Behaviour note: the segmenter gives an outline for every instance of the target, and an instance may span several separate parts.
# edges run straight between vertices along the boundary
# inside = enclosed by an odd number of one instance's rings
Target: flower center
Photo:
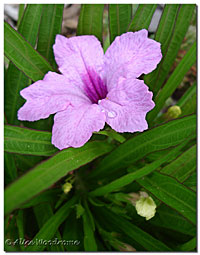
[[[84,85],[84,90],[87,96],[88,96],[92,103],[97,104],[99,100],[106,98],[107,92],[108,94],[107,88],[105,84],[99,75],[92,69],[88,69],[87,72],[88,70],[87,74],[82,76],[82,78]]]

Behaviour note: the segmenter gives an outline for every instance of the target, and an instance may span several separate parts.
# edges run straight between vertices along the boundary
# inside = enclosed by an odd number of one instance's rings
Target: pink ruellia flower
[[[99,40],[93,36],[80,36],[68,38],[57,34],[55,45],[53,46],[55,58],[59,68],[60,74],[53,72],[48,72],[43,79],[36,82],[24,89],[20,92],[21,96],[27,100],[25,104],[18,110],[18,120],[35,121],[49,117],[50,114],[55,114],[52,135],[52,142],[59,150],[69,147],[80,147],[88,141],[94,131],[98,131],[104,128],[105,122],[118,132],[133,132],[146,130],[148,126],[145,119],[147,112],[151,110],[154,106],[152,99],[152,94],[142,80],[136,79],[142,74],[147,74],[156,68],[162,57],[160,43],[148,38],[148,31],[144,29],[137,32],[129,32],[117,37],[107,50],[105,56]]]

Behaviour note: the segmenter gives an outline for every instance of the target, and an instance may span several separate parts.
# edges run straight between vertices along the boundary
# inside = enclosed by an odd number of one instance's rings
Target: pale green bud
[[[141,196],[139,200],[136,201],[136,210],[139,215],[146,218],[146,220],[148,220],[155,216],[156,210],[156,205],[152,198],[150,197],[145,197]]]
[[[166,118],[170,120],[171,119],[172,119],[176,118],[180,116],[182,112],[180,107],[176,105],[172,106],[168,109],[168,110],[166,114]]]
[[[70,182],[66,182],[68,183],[65,183],[62,187],[65,194],[67,194],[72,188],[72,184]]]

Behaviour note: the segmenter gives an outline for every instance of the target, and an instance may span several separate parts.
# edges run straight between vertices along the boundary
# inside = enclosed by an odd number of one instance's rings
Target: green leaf
[[[184,94],[180,99],[176,105],[180,106],[181,108],[184,107],[184,106],[187,102],[189,100],[194,96],[192,95],[196,95],[197,85],[196,81]]]
[[[197,240],[195,236],[194,238],[193,238],[187,242],[181,245],[176,248],[177,251],[184,251],[182,252],[190,251],[194,251],[196,249],[197,245]]]
[[[24,10],[25,8],[25,4],[20,4],[19,7],[18,19],[17,23],[17,27],[19,27],[19,25],[23,16]]]
[[[64,240],[78,240],[78,241],[77,245],[71,245],[67,246],[67,251],[82,251],[84,250],[83,243],[84,243],[83,240],[84,236],[82,228],[82,223],[80,219],[77,219],[75,214],[73,210],[67,219],[66,220],[63,229],[63,234],[62,236]]]
[[[104,4],[82,4],[77,30],[77,35],[93,35],[97,37],[100,41],[101,42],[103,41],[102,37],[103,21],[103,16]]]
[[[186,151],[175,160],[163,168],[162,168],[160,172],[163,173],[167,174],[174,177],[179,181],[182,183],[183,182],[195,171],[196,167],[196,144]]]
[[[155,35],[155,40],[161,43],[162,54],[165,55],[169,42],[173,33],[173,28],[176,21],[176,18],[178,10],[180,5],[176,4],[166,4],[163,11],[159,24],[158,28]]]
[[[52,71],[53,70],[51,66],[30,44],[15,30],[7,23],[5,21],[4,26],[4,50],[5,54],[16,66],[18,68],[34,81],[36,81],[43,78],[43,77],[48,71]]]
[[[118,133],[114,130],[110,129],[111,130],[105,130],[97,132],[94,132],[94,134],[98,134],[103,135],[110,137],[115,140],[121,143],[125,142],[126,140],[122,135]]]
[[[53,45],[55,42],[55,37],[56,35],[61,33],[61,29],[63,16],[63,11],[64,5],[62,4],[44,4],[43,6],[44,10],[41,21],[39,33],[38,37],[37,50],[40,54],[46,58],[55,68],[56,64],[54,58],[53,49]]]
[[[196,113],[197,109],[197,96],[195,92],[182,107],[181,109],[182,113],[181,116],[183,116]]]
[[[97,251],[97,246],[94,235],[94,221],[91,213],[89,209],[88,205],[86,201],[84,201],[85,211],[82,217],[83,217],[83,221],[84,239],[84,247],[85,251]]]
[[[79,148],[69,148],[61,151],[51,158],[43,162],[27,173],[19,179],[10,185],[5,191],[5,214],[6,214],[19,207],[20,205],[50,186],[73,170],[77,169],[77,168],[90,162],[96,158],[105,154],[112,150],[113,146],[104,142],[90,142]]]
[[[112,43],[116,36],[118,36],[126,32],[129,24],[131,20],[132,12],[132,5],[130,4],[109,4],[109,19],[110,37],[110,42]]]
[[[20,238],[23,240],[24,240],[24,218],[23,214],[24,216],[23,210],[19,210],[17,215],[16,218],[16,224],[18,229],[19,237]],[[20,248],[23,252],[25,247],[22,245],[20,245]]]
[[[44,224],[53,216],[53,211],[50,204],[48,203],[41,203],[33,208],[37,221],[39,228],[40,230]],[[63,245],[56,244],[58,245],[50,245],[46,246],[47,250],[50,251],[56,251],[54,252],[64,251],[64,249]],[[59,230],[57,231],[56,232],[54,238],[59,239],[57,240],[62,240]]]
[[[165,229],[163,229],[164,232],[166,228],[167,229],[182,233],[192,236],[196,235],[196,226],[192,225],[189,221],[185,220],[185,218],[176,211],[169,207],[164,204],[162,204],[156,209],[156,213],[155,217],[152,218],[150,222],[151,224]]]
[[[50,189],[46,191],[43,192],[37,196],[32,198],[31,200],[24,204],[19,207],[21,208],[29,208],[37,205],[42,203],[49,202],[54,202],[58,200],[59,196],[59,195],[61,191],[59,188]]]
[[[123,176],[117,179],[116,179],[110,183],[109,183],[104,186],[98,188],[90,193],[90,195],[95,196],[101,196],[114,191],[118,190],[118,189],[127,185],[131,183],[137,179],[144,177],[144,176],[149,174],[155,170],[161,165],[167,161],[178,151],[179,151],[180,147],[182,147],[182,144],[172,150],[164,156],[150,164],[146,165],[142,168],[140,169]]]
[[[157,4],[140,4],[136,11],[136,12],[132,20],[132,21],[129,26],[128,31],[137,31],[141,29],[148,29],[149,26],[152,18],[157,6]]]
[[[178,65],[170,77],[167,81],[164,87],[156,97],[154,101],[155,101],[155,106],[153,110],[148,114],[148,118],[150,122],[155,119],[155,118],[164,105],[166,100],[170,97],[175,90],[180,84],[186,74],[190,69],[193,64],[195,63],[196,59],[196,41],[187,53],[186,53],[184,57]]]
[[[5,183],[6,185],[14,181],[17,177],[17,170],[15,162],[14,156],[8,153],[4,152],[4,165]]]
[[[196,118],[193,114],[192,116],[190,116],[174,120],[154,128],[146,131],[137,135],[120,145],[107,156],[102,160],[95,170],[90,174],[89,178],[95,178],[109,174],[112,175],[118,172],[119,169],[127,167],[138,160],[142,158],[147,154],[154,151],[159,150],[165,149],[178,144],[186,139],[187,137],[194,136],[196,131]]]
[[[196,222],[196,193],[187,188],[183,185],[178,182],[173,178],[156,172],[155,172],[150,175],[150,176],[137,180],[138,183],[154,195],[160,200],[169,206],[176,210],[192,223],[195,224]]]
[[[185,185],[195,191],[196,191],[197,181],[197,173],[196,172],[194,173],[189,177],[188,178],[185,182],[184,180],[184,185]]]
[[[19,125],[19,122],[17,118],[17,113],[18,109],[22,106],[25,101],[20,95],[20,90],[21,90],[30,84],[27,76],[19,70],[16,67],[11,61],[6,74],[5,85],[5,113],[9,124],[14,124]],[[36,43],[37,37],[38,32],[43,9],[42,5],[36,4],[28,4],[25,10],[20,23],[18,27],[18,32],[34,47]]]
[[[54,147],[51,143],[51,133],[49,132],[42,131],[38,131],[30,129],[13,126],[5,125],[4,133],[5,151],[8,152],[24,154],[36,155],[41,156],[49,156],[58,151],[58,149]]]
[[[168,75],[178,53],[179,49],[188,29],[194,10],[195,6],[194,4],[182,4],[179,8],[175,23],[173,27],[173,31],[170,35],[170,40],[168,44],[167,45],[167,49],[165,45],[164,48],[164,52],[162,60],[159,64],[157,69],[155,70],[145,78],[145,83],[149,85],[151,90],[153,90],[155,97]],[[165,29],[166,33],[169,33],[171,30],[168,31],[168,25]]]
[[[105,223],[106,221],[108,226],[109,226],[113,225],[118,231],[123,233],[145,248],[145,250],[150,251],[170,251],[171,249],[166,245],[141,229],[122,217],[112,212],[104,207],[98,207],[99,217],[101,217]]]
[[[71,207],[76,203],[77,199],[77,197],[75,196],[70,200],[57,211],[54,215],[50,217],[48,221],[46,221],[42,228],[40,230],[33,239],[32,241],[41,240],[51,240],[51,239],[54,235],[59,227],[62,223],[67,218],[71,211]],[[38,245],[34,244],[36,245],[31,245],[26,248],[25,251],[42,251],[46,248],[45,247],[44,245]]]

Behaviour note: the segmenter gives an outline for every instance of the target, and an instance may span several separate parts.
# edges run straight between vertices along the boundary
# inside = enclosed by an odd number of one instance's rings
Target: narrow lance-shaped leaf
[[[168,206],[162,203],[156,210],[156,215],[151,220],[151,224],[162,228],[171,230],[185,234],[191,236],[195,236],[196,232],[196,226],[195,226],[188,221],[181,215],[176,211]]]
[[[190,251],[195,251],[195,250],[197,246],[197,240],[195,236],[194,238],[193,238],[187,242],[181,245],[176,248],[177,251],[181,251],[185,252],[188,251],[192,252]]]
[[[163,57],[163,61],[164,61],[164,57],[169,46],[170,41],[174,32],[174,28],[176,21],[180,5],[176,4],[166,4],[163,11],[154,39],[159,42],[161,43],[161,49]],[[146,83],[154,93],[156,96],[156,91],[158,91],[158,89],[154,87],[154,82],[155,84],[156,80],[155,76],[158,75],[158,70],[161,66],[161,64],[159,64],[157,69],[156,69],[152,72],[149,74],[145,75],[144,79]]]
[[[153,110],[148,114],[148,119],[150,122],[154,120],[157,115],[164,105],[166,100],[168,99],[179,85],[188,71],[195,62],[196,60],[196,41],[193,45],[183,58],[167,81],[165,85],[155,99],[155,106]]]
[[[33,208],[37,221],[39,228],[40,230],[46,222],[54,215],[53,212],[52,208],[50,203],[41,203]],[[57,252],[61,251],[64,252],[64,248],[63,245],[49,245],[44,247],[49,251],[53,251]],[[59,230],[55,233],[54,238],[55,238],[59,240],[62,240]]]
[[[14,157],[10,154],[6,152],[4,152],[4,175],[5,185],[7,185],[12,182],[17,178],[17,170]]]
[[[136,11],[136,12],[128,28],[128,31],[137,31],[141,29],[148,29],[149,26],[151,22],[151,20],[156,9],[157,5],[158,4],[140,4]]]
[[[146,249],[144,250],[153,251],[169,251],[170,249],[169,247],[149,234],[133,224],[119,215],[116,214],[104,207],[98,207],[98,210],[95,210],[95,212],[105,223],[109,226],[113,225],[116,230],[116,232],[122,232],[133,240],[137,243],[141,245]],[[112,230],[113,232],[113,228],[112,226]]]
[[[27,76],[22,72],[11,62],[10,63],[6,74],[5,81],[5,113],[9,124],[14,124],[19,125],[19,122],[17,118],[17,113],[18,109],[22,106],[25,101],[20,95],[20,90],[29,85],[29,80]],[[38,4],[28,4],[26,8],[23,12],[23,15],[18,27],[18,31],[34,48],[36,41],[43,9],[42,5]]]
[[[103,16],[104,4],[82,4],[77,30],[77,35],[92,35],[96,36],[102,43],[102,38],[103,20]]]
[[[16,181],[9,186],[5,191],[5,214],[9,213],[20,205],[28,200],[43,190],[47,188],[71,171],[77,169],[77,168],[90,162],[96,158],[105,154],[112,150],[113,146],[104,142],[91,142],[86,144],[80,148],[69,148],[61,151],[51,158],[45,161],[38,165],[33,169]]]
[[[90,174],[89,178],[96,178],[105,175],[112,175],[120,169],[128,166],[142,158],[149,153],[157,150],[166,149],[170,147],[178,144],[182,141],[191,136],[195,136],[196,128],[196,118],[194,115],[174,120],[139,134],[130,139],[119,146],[103,159],[94,171]]]
[[[177,105],[181,107],[183,107],[187,102],[195,93],[196,96],[197,84],[195,81],[194,84],[186,91],[182,97],[181,97],[176,105]]]
[[[62,4],[45,4],[43,5],[44,11],[41,20],[39,33],[38,36],[37,51],[43,56],[56,68],[56,64],[54,59],[53,48],[52,49],[54,42],[55,44],[55,37],[56,35],[61,33],[61,29],[63,16],[63,11],[64,5]]]
[[[65,204],[52,216],[49,219],[43,226],[33,239],[33,245],[28,246],[25,250],[26,252],[31,251],[42,251],[45,249],[45,245],[37,245],[37,242],[34,246],[34,242],[36,242],[36,240],[51,240],[55,234],[59,227],[65,220],[67,218],[71,211],[71,207],[75,204],[77,200],[77,196],[73,196],[73,198],[72,198]]]
[[[94,235],[94,228],[93,228],[89,214],[91,215],[91,211],[90,213],[89,208],[86,201],[85,202],[85,213],[84,211],[82,218],[83,216],[83,221],[84,239],[84,247],[85,251],[97,251],[97,247]]]
[[[109,21],[110,39],[111,44],[112,42],[115,38],[117,36],[121,35],[121,34],[126,32],[129,24],[131,20],[132,10],[132,5],[130,4],[109,4]]]
[[[174,177],[179,181],[182,183],[183,182],[191,175],[191,173],[195,171],[196,167],[196,145],[194,145],[182,154],[175,160],[163,168],[162,167],[161,172],[169,175]]]
[[[16,66],[18,68],[34,81],[36,81],[43,78],[43,77],[48,71],[52,71],[53,70],[51,66],[30,44],[15,30],[7,23],[5,21],[4,26],[4,34],[5,32],[4,41],[4,50],[5,54]]]
[[[142,168],[136,171],[132,172],[117,179],[116,179],[110,183],[109,183],[104,186],[98,188],[90,193],[90,195],[95,196],[101,196],[111,192],[113,192],[120,188],[121,188],[131,183],[137,179],[141,178],[149,174],[155,170],[161,165],[167,161],[176,153],[182,148],[182,144],[172,150],[164,156],[150,164],[146,165]]]
[[[51,134],[50,132],[40,131],[24,128],[13,126],[5,125],[4,133],[5,137],[4,141],[5,143],[5,148],[4,148],[6,152],[35,155],[42,156],[49,156],[58,151],[58,149],[54,147],[51,143]]]
[[[196,197],[195,192],[194,192],[178,182],[173,178],[156,172],[155,172],[150,175],[136,181],[138,182],[138,183],[154,195],[160,200],[169,206],[176,210],[192,223],[195,224],[196,222]]]
[[[25,7],[25,4],[20,4],[19,6],[18,19],[17,24],[17,26],[18,28],[21,21],[21,19],[23,15]]]
[[[155,97],[164,82],[165,81],[177,55],[182,42],[188,29],[194,10],[195,5],[191,4],[184,4],[180,6],[173,30],[167,48],[164,48],[164,52],[163,57],[156,70],[155,70],[148,76],[146,76],[145,80],[146,84],[148,84],[153,91]]]

